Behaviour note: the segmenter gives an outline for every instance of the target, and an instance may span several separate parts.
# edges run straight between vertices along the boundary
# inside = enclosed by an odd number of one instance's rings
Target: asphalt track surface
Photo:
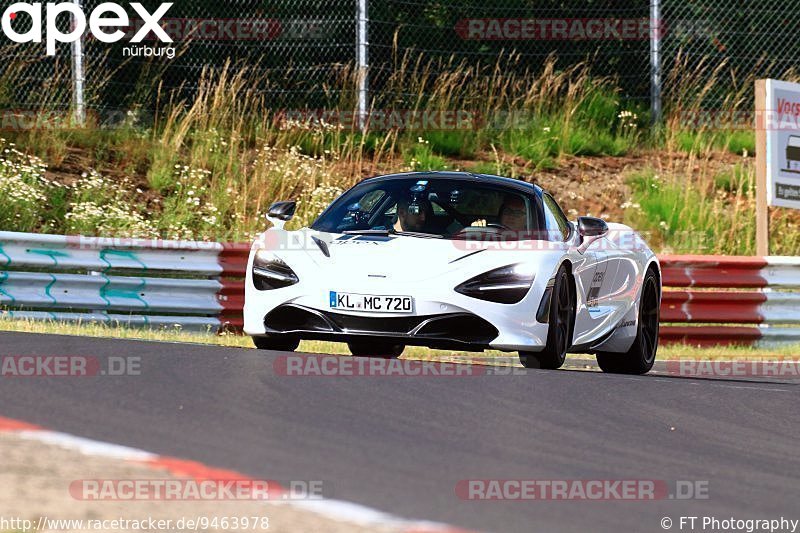
[[[435,520],[478,531],[662,532],[661,517],[671,517],[677,532],[679,516],[714,516],[718,518],[800,518],[800,389],[797,382],[703,380],[653,376],[631,377],[572,371],[529,371],[522,375],[479,375],[451,377],[287,377],[272,364],[278,354],[244,349],[11,333],[0,333],[0,355],[73,355],[142,357],[140,376],[82,378],[0,378],[0,415],[41,425],[54,430],[194,460],[271,480],[323,480],[327,496],[360,503],[409,518]],[[606,501],[468,501],[456,496],[456,483],[469,479],[622,480],[627,479],[708,481],[708,500]]]

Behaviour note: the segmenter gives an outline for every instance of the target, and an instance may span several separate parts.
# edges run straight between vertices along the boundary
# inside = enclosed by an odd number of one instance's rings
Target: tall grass
[[[262,216],[275,199],[300,199],[299,220],[310,218],[307,207],[326,190],[338,191],[354,182],[355,173],[336,173],[339,168],[353,168],[352,162],[357,156],[357,140],[338,129],[319,124],[282,125],[278,123],[278,116],[270,110],[251,73],[245,69],[233,70],[227,67],[219,71],[204,70],[200,80],[197,93],[192,102],[171,103],[163,114],[163,121],[153,131],[152,162],[147,175],[148,186],[166,198],[160,229],[186,234],[199,226],[201,235],[216,231],[216,238],[243,239],[263,228]]]
[[[651,164],[629,177],[630,197],[624,220],[651,233],[655,246],[681,252],[751,253],[753,238],[752,133],[744,129],[719,127],[717,122],[686,120],[706,113],[709,99],[715,97],[718,115],[747,108],[749,80],[727,83],[734,88],[721,96],[714,93],[722,78],[730,75],[724,65],[691,67],[682,57],[669,75],[669,84],[680,89],[672,95],[663,129],[647,131],[648,113],[623,99],[613,79],[592,77],[587,63],[561,68],[556,58],[550,58],[539,72],[521,69],[519,55],[504,54],[491,64],[472,64],[451,59],[426,60],[410,52],[395,55],[395,67],[372,102],[365,132],[348,123],[274,109],[262,88],[275,84],[269,77],[237,64],[203,71],[191,100],[179,99],[180,91],[161,94],[154,122],[142,124],[134,109],[126,121],[107,129],[93,122],[85,129],[65,128],[8,133],[18,150],[42,159],[49,169],[30,181],[44,200],[6,206],[12,196],[0,199],[0,208],[15,218],[4,218],[3,229],[125,234],[200,239],[247,239],[265,227],[263,216],[272,201],[290,199],[300,201],[294,227],[309,223],[336,196],[367,175],[396,170],[464,169],[517,176],[534,176],[538,168],[557,172],[564,156],[635,156]],[[439,117],[459,111],[471,119],[460,126],[423,127],[410,122],[403,127],[381,128],[373,118],[384,115]],[[332,74],[340,99],[341,117],[355,115],[355,70],[346,64]],[[778,253],[799,253],[800,242],[793,213],[775,212],[773,223],[787,231],[772,248]],[[11,183],[11,164],[0,167],[0,177]]]
[[[423,137],[435,155],[465,158],[473,158],[476,153],[498,146],[511,155],[524,157],[535,167],[552,167],[558,157],[565,154],[584,155],[621,155],[634,149],[638,143],[641,111],[626,108],[612,79],[592,77],[587,63],[579,63],[560,69],[556,57],[550,57],[540,72],[520,68],[521,57],[515,53],[501,55],[494,64],[477,64],[453,59],[423,61],[421,55],[408,52],[396,59],[395,67],[386,84],[384,95],[376,98],[372,109],[400,109],[427,116],[440,116],[449,111],[464,111],[473,115],[472,127],[429,132],[407,129],[399,140],[407,150],[414,150],[419,137]]]

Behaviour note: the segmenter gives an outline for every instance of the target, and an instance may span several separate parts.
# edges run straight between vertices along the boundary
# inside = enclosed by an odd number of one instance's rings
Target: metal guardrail
[[[131,326],[176,327],[193,330],[218,331],[221,326],[219,315],[223,309],[218,296],[223,285],[217,279],[224,271],[219,259],[223,244],[206,242],[118,239],[46,235],[0,232],[0,308],[6,309],[5,313],[16,318],[43,319],[72,322],[91,322],[114,323]]]
[[[4,269],[17,269],[21,267],[36,267],[62,271],[71,269],[104,272],[112,270],[159,271],[188,273],[213,276],[221,274],[223,269],[218,258],[223,245],[215,242],[179,241],[137,239],[102,238],[79,236],[64,236],[32,234],[0,231],[0,266]]]
[[[106,276],[102,273],[95,275],[61,274],[21,272],[3,272],[3,292],[0,296],[0,305],[25,308],[67,308],[159,313],[182,313],[188,310],[198,314],[217,315],[221,309],[216,296],[221,286],[218,281],[208,280]]]
[[[244,299],[244,276],[251,244],[90,238],[0,232],[0,305],[8,315],[27,318],[116,323],[132,326],[164,327],[177,325],[192,330],[241,331]],[[661,340],[666,343],[683,342],[695,345],[800,343],[800,289],[800,257],[661,256],[663,287]]]
[[[759,345],[800,344],[800,328],[791,326],[800,324],[800,257],[666,256],[662,256],[661,261],[664,288],[661,313],[661,337],[664,342],[682,342],[701,346],[733,344]]]

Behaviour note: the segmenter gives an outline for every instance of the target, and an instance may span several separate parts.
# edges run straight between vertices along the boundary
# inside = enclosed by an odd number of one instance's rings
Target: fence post
[[[84,78],[83,37],[81,36],[72,43],[72,53],[73,109],[74,125],[80,127],[84,127],[86,118],[84,94]],[[83,0],[72,0],[72,2],[80,8]]]
[[[661,55],[661,35],[663,28],[661,19],[660,0],[650,0],[650,61],[651,95],[651,115],[653,124],[660,124],[662,116],[662,90]]]
[[[358,124],[362,132],[367,128],[367,115],[369,96],[368,57],[368,0],[357,0],[357,68],[358,90]]]

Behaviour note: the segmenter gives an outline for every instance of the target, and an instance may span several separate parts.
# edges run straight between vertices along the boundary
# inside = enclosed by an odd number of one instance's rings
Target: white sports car
[[[244,328],[259,349],[294,350],[303,338],[346,342],[354,356],[398,357],[406,345],[477,351],[487,349],[518,351],[524,367],[558,369],[568,353],[594,353],[604,372],[646,374],[654,363],[658,344],[661,273],[656,256],[631,228],[587,216],[570,223],[552,196],[536,185],[503,177],[455,172],[425,172],[390,175],[366,179],[336,199],[309,228],[289,232],[282,228],[295,212],[295,202],[278,202],[271,207],[267,217],[274,225],[256,240],[250,254],[245,283]]]

